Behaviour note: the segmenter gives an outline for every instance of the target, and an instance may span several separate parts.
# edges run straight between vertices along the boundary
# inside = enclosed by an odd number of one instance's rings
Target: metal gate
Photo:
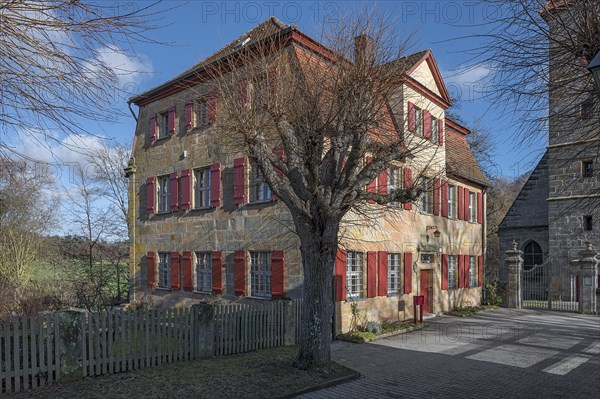
[[[573,274],[568,266],[563,268],[551,268],[551,263],[547,261],[540,265],[535,265],[529,268],[523,268],[521,284],[521,296],[523,308],[554,310],[570,311],[577,312],[579,308],[578,281],[578,276]]]

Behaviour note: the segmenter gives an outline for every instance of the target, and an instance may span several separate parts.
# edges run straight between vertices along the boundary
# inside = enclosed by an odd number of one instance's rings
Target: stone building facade
[[[590,242],[594,248],[600,248],[600,174],[598,170],[600,155],[599,129],[600,125],[599,106],[596,100],[581,93],[580,86],[583,82],[574,81],[572,77],[582,73],[586,74],[587,63],[577,54],[565,54],[565,49],[558,44],[565,41],[564,24],[569,24],[571,12],[567,9],[577,2],[554,2],[547,5],[541,12],[548,24],[550,34],[555,40],[549,46],[549,70],[550,88],[549,92],[548,145],[546,151],[500,226],[499,233],[501,255],[515,239],[519,244],[519,249],[525,251],[526,261],[533,242],[540,246],[543,257],[537,259],[543,261],[551,276],[549,291],[554,299],[563,300],[574,296],[574,285],[571,276],[571,259]],[[505,270],[500,270],[501,280],[505,281]]]
[[[185,306],[198,301],[260,301],[302,297],[303,275],[298,241],[289,212],[260,180],[245,154],[228,151],[212,134],[211,125],[219,116],[218,100],[211,94],[210,80],[201,78],[203,68],[233,49],[226,47],[181,75],[131,99],[139,108],[131,161],[127,171],[130,181],[130,220],[132,224],[131,273],[134,300],[154,306]],[[384,206],[367,204],[373,218],[350,213],[342,225],[335,271],[336,330],[345,332],[350,327],[353,302],[369,320],[404,319],[413,316],[412,298],[416,295],[426,295],[425,312],[442,313],[457,306],[479,305],[484,266],[485,190],[488,184],[477,164],[466,140],[468,129],[444,117],[450,101],[431,51],[424,51],[405,58],[407,79],[398,86],[399,103],[390,111],[391,127],[404,132],[408,146],[426,143],[427,149],[401,165],[393,165],[369,187],[380,192],[403,185],[428,184],[430,188],[418,203]],[[318,44],[297,29],[271,18],[231,43],[259,41],[274,33],[289,35],[289,42],[297,52]]]

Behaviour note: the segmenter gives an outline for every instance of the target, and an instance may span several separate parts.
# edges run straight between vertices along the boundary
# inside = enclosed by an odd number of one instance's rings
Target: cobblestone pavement
[[[547,312],[524,310],[497,309],[466,318],[443,316],[427,321],[431,325],[427,329],[380,340],[370,344],[357,344],[335,341],[331,350],[334,360],[360,372],[363,376],[355,381],[300,396],[302,398],[411,398],[436,397],[459,398],[600,398],[600,317],[587,316],[571,313]]]

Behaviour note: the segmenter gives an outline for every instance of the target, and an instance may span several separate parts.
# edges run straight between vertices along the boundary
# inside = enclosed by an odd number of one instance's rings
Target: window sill
[[[193,290],[192,293],[196,294],[211,295],[213,294],[211,289],[210,293],[209,291],[201,291]]]
[[[276,202],[276,201],[272,199],[267,199],[269,200],[262,200],[250,201],[246,204],[249,205],[255,205],[266,204]]]
[[[153,143],[151,144],[157,143],[162,141],[166,141],[167,139],[171,138],[171,134],[170,134],[167,136],[157,138],[151,142]]]
[[[249,299],[263,300],[268,301],[273,299],[270,295],[269,297],[263,296],[248,296]]]

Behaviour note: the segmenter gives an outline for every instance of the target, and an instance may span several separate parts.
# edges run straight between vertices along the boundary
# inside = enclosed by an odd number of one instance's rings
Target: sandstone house
[[[139,108],[131,161],[127,171],[130,181],[130,218],[132,225],[131,276],[134,283],[134,299],[155,306],[187,305],[196,301],[260,301],[302,297],[303,277],[298,240],[292,231],[289,214],[245,154],[225,150],[211,128],[220,118],[219,98],[214,93],[206,68],[243,46],[269,39],[274,35],[285,39],[284,51],[301,60],[303,54],[318,54],[324,47],[301,31],[270,18],[210,57],[176,77],[131,99]],[[429,49],[401,59],[404,75],[396,90],[400,101],[390,109],[388,129],[394,129],[408,139],[416,138],[426,146],[427,150],[401,164],[390,165],[367,189],[382,193],[396,187],[420,185],[425,189],[421,199],[413,203],[391,205],[365,204],[379,215],[359,224],[360,215],[350,215],[341,235],[335,271],[335,314],[337,331],[346,331],[351,323],[351,303],[356,303],[370,320],[411,318],[413,314],[413,295],[425,295],[425,312],[440,314],[456,306],[476,305],[480,302],[485,250],[485,191],[488,183],[478,166],[466,140],[469,130],[444,116],[451,102],[432,53]],[[239,95],[249,98],[255,89],[243,86]]]

